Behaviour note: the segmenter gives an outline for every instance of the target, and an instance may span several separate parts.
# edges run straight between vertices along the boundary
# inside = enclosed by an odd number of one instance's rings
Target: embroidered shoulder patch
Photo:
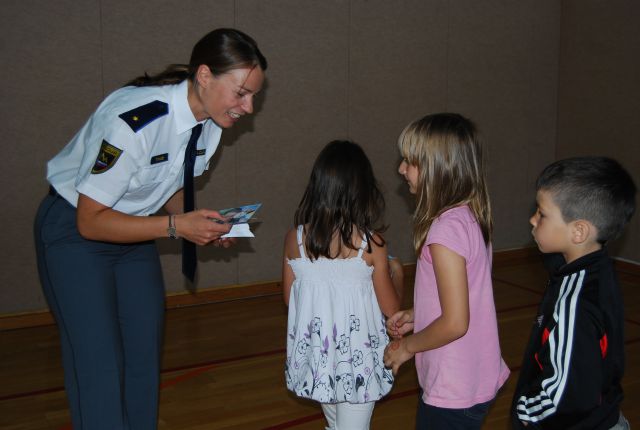
[[[167,114],[168,112],[168,104],[157,100],[123,113],[118,116],[127,123],[135,133],[144,127],[155,120]]]
[[[110,169],[116,162],[123,151],[120,149],[110,144],[105,140],[103,140],[97,157],[93,167],[91,171],[92,174],[98,174],[103,173]]]

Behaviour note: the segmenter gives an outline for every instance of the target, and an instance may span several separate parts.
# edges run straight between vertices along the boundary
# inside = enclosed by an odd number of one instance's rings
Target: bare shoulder
[[[379,233],[373,233],[372,238],[370,242],[372,249],[373,252],[384,252],[385,256],[387,253],[387,247],[386,242],[383,236]]]
[[[375,265],[377,263],[382,261],[386,261],[388,253],[386,243],[383,237],[378,233],[374,233],[369,243],[371,247],[371,253],[364,253],[364,258],[367,263]]]
[[[289,258],[290,259],[299,257],[299,253],[297,243],[297,228],[290,228],[285,235],[284,244],[284,254],[285,258]]]

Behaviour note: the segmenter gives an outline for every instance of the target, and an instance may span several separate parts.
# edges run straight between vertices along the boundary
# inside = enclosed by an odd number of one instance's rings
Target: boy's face
[[[537,210],[529,221],[533,227],[532,234],[540,250],[545,253],[553,253],[557,252],[565,254],[565,259],[572,246],[571,235],[571,226],[563,220],[560,208],[554,202],[551,193],[545,190],[539,190],[536,197],[537,205]]]

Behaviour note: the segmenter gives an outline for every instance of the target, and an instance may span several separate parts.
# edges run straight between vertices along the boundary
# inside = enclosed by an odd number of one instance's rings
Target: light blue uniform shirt
[[[142,216],[152,214],[159,210],[174,193],[183,187],[184,155],[192,128],[198,123],[189,107],[187,99],[187,80],[177,85],[121,88],[107,97],[72,140],[47,164],[47,178],[61,196],[77,207],[78,194],[81,193],[102,204],[124,213]],[[199,176],[207,169],[220,141],[222,129],[211,120],[204,120],[201,136],[198,141],[194,176]],[[168,104],[168,112],[152,120],[136,132],[119,115],[155,101]],[[117,159],[99,173],[92,173],[99,153],[105,141],[116,150]]]

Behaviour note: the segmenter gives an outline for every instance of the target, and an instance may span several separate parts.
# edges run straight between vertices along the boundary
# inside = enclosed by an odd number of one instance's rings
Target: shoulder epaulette
[[[168,112],[168,104],[157,100],[152,102],[135,108],[119,115],[119,117],[127,123],[135,133],[148,124],[162,116],[166,115]]]

